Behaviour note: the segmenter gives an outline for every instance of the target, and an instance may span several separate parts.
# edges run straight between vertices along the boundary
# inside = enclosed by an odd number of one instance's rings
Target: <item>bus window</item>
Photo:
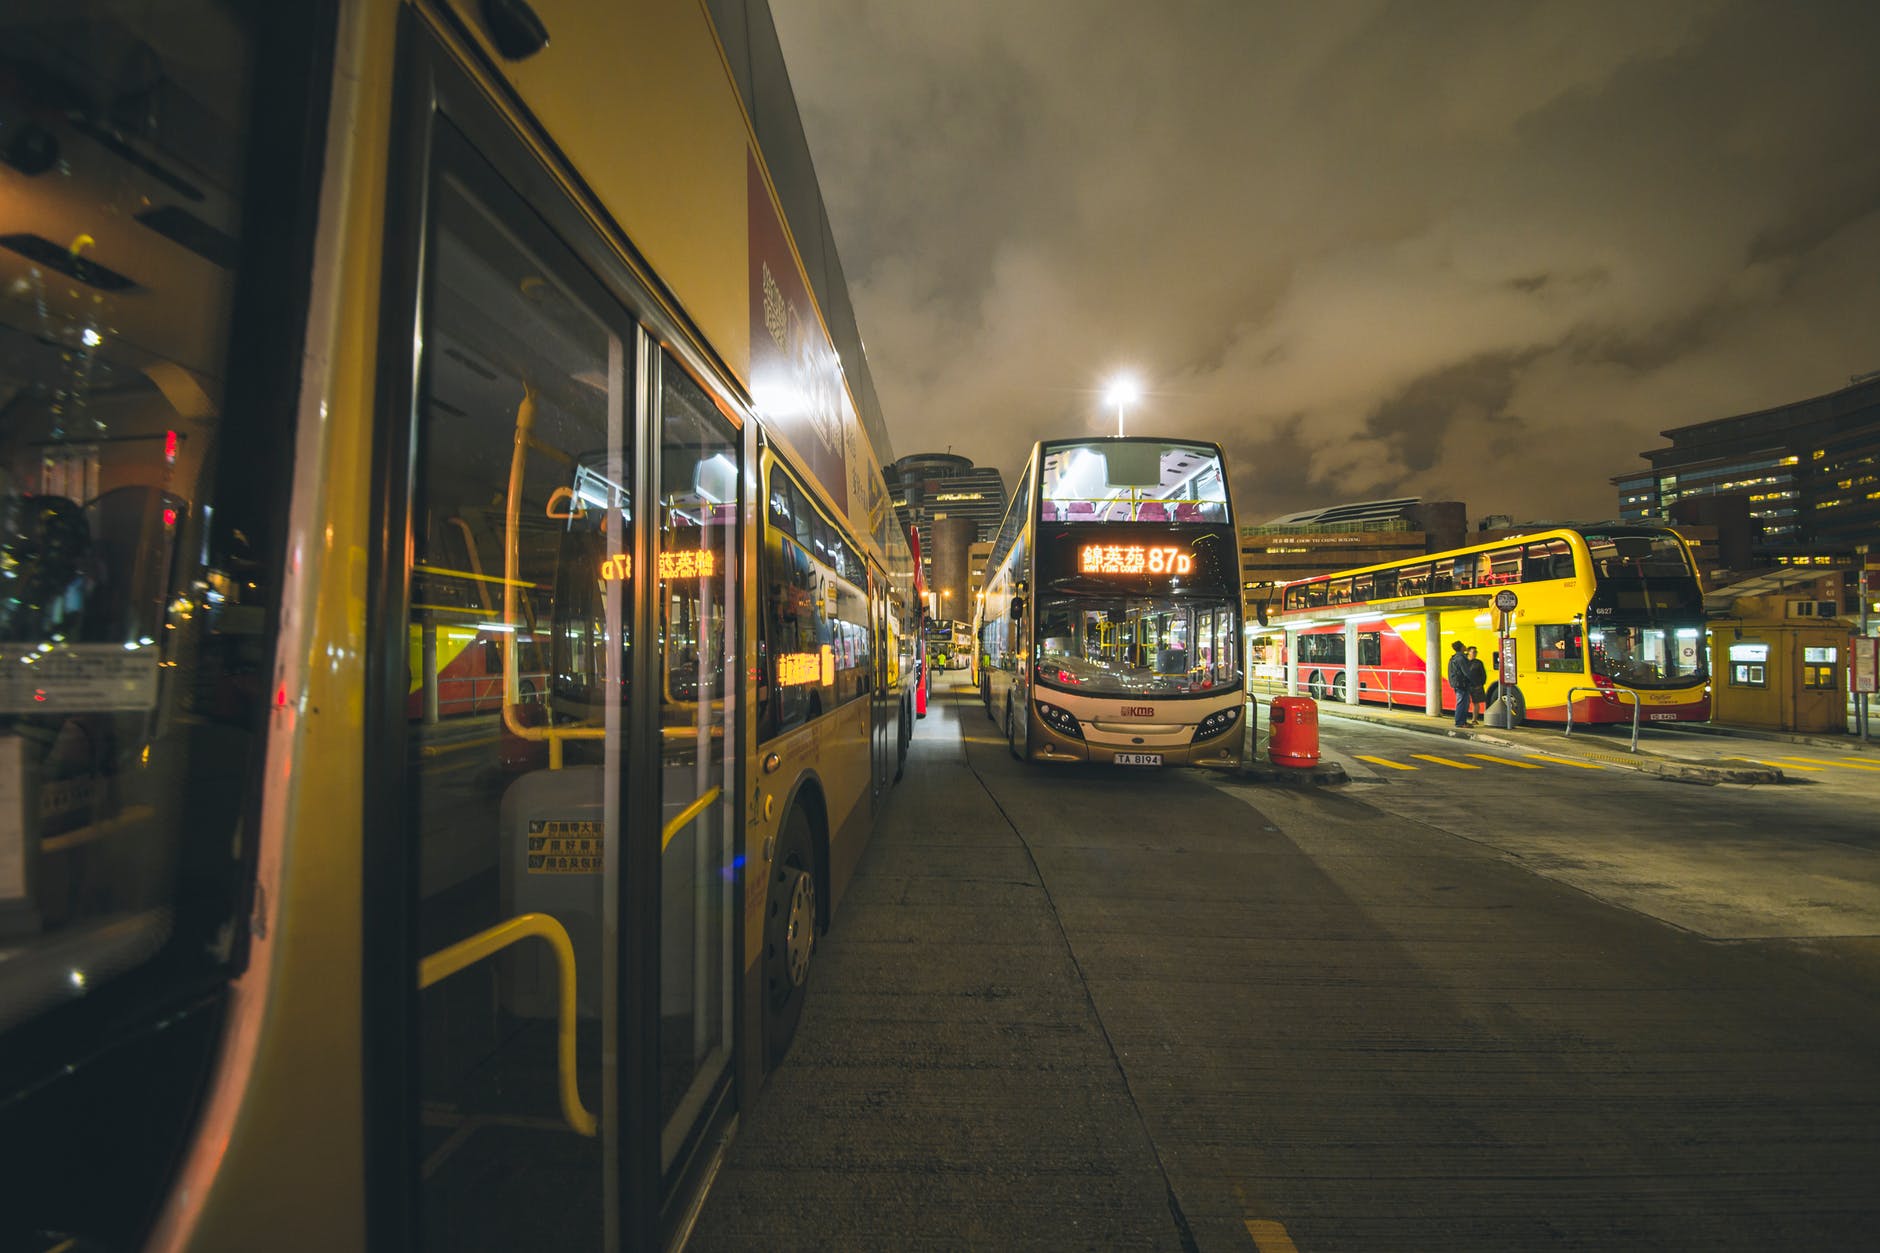
[[[1433,593],[1449,592],[1455,590],[1454,565],[1444,565],[1440,563],[1433,563],[1430,568],[1428,592]]]
[[[1541,671],[1568,673],[1585,673],[1581,628],[1576,625],[1544,625],[1535,628],[1536,646],[1536,668]]]
[[[1352,603],[1352,580],[1348,578],[1334,580],[1328,585],[1327,598],[1327,604],[1331,606],[1342,606]]]
[[[1521,582],[1523,568],[1521,547],[1513,547],[1493,551],[1483,556],[1487,569],[1482,581],[1483,585],[1501,585]]]
[[[1302,663],[1332,664],[1343,665],[1346,659],[1344,635],[1340,630],[1299,635],[1299,655]]]
[[[1373,591],[1369,599],[1383,600],[1391,598],[1399,594],[1399,572],[1394,569],[1378,570],[1371,578],[1373,582]]]
[[[1417,596],[1426,594],[1430,589],[1430,566],[1426,563],[1403,568],[1398,574],[1397,595],[1402,596]]]
[[[1358,633],[1358,661],[1361,666],[1381,666],[1381,633],[1376,631]]]
[[[1321,580],[1307,585],[1304,590],[1304,601],[1305,607],[1323,607],[1327,604],[1328,585],[1325,581]]]
[[[1527,544],[1525,549],[1524,576],[1525,581],[1537,581],[1551,579],[1570,578],[1574,575],[1572,550],[1568,541],[1555,539]]]
[[[1478,555],[1471,554],[1455,558],[1451,564],[1451,576],[1455,590],[1471,589],[1477,585],[1477,570],[1479,559]]]
[[[1375,589],[1374,584],[1374,575],[1370,574],[1354,576],[1352,583],[1352,603],[1363,603],[1368,602],[1374,598]]]

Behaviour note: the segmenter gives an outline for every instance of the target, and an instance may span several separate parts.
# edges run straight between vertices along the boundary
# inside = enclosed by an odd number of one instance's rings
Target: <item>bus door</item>
[[[660,1170],[668,1178],[679,1168],[729,1087],[732,1053],[732,947],[737,887],[733,848],[740,717],[736,691],[741,547],[738,540],[741,434],[670,353],[659,359],[660,412],[658,594],[666,625],[657,639],[664,691],[659,752],[660,874],[658,1071]]]
[[[494,124],[471,137],[441,119],[433,123],[423,203],[394,252],[425,259],[408,292],[422,335],[390,333],[416,356],[410,407],[388,406],[394,439],[409,430],[408,542],[388,546],[383,599],[404,609],[379,632],[394,707],[362,749],[395,797],[368,819],[368,949],[412,954],[368,976],[369,1054],[383,1059],[372,1082],[403,1097],[373,1104],[374,1116],[405,1139],[411,1187],[383,1171],[388,1246],[459,1250],[650,1245],[688,1185],[688,1168],[731,1093],[736,804],[742,435],[736,423],[564,242],[584,220],[523,204],[472,143],[503,143]],[[488,631],[501,640],[502,707],[487,735],[466,736],[406,721],[403,655],[428,610],[399,588],[450,552],[456,517],[477,517],[501,542]]]

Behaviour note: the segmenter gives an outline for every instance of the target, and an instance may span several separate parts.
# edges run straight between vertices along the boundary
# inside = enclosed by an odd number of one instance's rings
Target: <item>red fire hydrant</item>
[[[1270,701],[1269,759],[1273,765],[1302,768],[1311,768],[1319,763],[1318,720],[1316,702],[1309,697],[1279,696]]]

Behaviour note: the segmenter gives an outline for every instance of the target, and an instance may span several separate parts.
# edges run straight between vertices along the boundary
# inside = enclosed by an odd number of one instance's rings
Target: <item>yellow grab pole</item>
[[[523,939],[532,937],[546,940],[554,954],[558,969],[558,1062],[559,1096],[564,1119],[576,1133],[592,1138],[598,1129],[595,1117],[582,1105],[576,1079],[576,964],[572,943],[563,925],[550,915],[539,913],[522,914],[451,945],[419,961],[419,988],[427,988]]]

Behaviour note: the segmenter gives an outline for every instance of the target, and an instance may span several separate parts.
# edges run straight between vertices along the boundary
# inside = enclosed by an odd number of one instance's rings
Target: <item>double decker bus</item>
[[[1284,631],[1289,682],[1322,699],[1427,708],[1432,714],[1455,705],[1445,672],[1454,643],[1477,647],[1488,671],[1489,723],[1565,722],[1570,704],[1575,723],[1630,722],[1635,704],[1644,721],[1705,721],[1709,716],[1709,677],[1701,587],[1689,546],[1674,530],[1617,525],[1547,529],[1456,550],[1300,580],[1286,585],[1269,626]],[[1505,637],[1495,601],[1501,591],[1515,595]]]
[[[933,618],[926,623],[928,655],[937,670],[957,670],[970,668],[973,631],[970,623]]]
[[[79,0],[0,13],[0,1142],[9,1145],[0,1247],[158,1249],[651,1249],[681,1244],[739,1116],[793,1042],[816,952],[906,755],[920,650],[916,568],[880,471],[892,457],[763,0],[173,0],[150,6]]]
[[[1035,446],[995,539],[978,619],[981,699],[1018,758],[1044,762],[1087,761],[1151,767],[1180,764],[1233,767],[1240,760],[1244,694],[1241,665],[1239,557],[1222,454],[1214,443],[1151,437],[1049,441]]]

